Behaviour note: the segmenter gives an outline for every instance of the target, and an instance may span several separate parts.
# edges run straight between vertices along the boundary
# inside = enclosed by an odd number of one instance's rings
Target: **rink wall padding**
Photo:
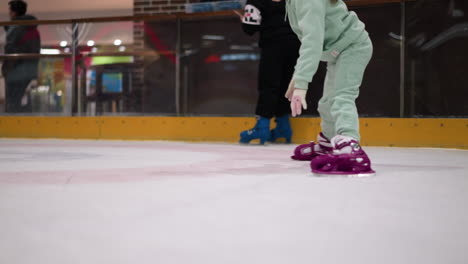
[[[163,140],[186,141],[226,142],[237,142],[239,138],[239,132],[252,127],[255,123],[255,119],[250,117],[32,117],[2,116],[0,120],[0,138],[45,138],[78,139],[129,140]],[[389,118],[360,118],[362,145],[373,146],[428,147],[459,148],[468,149],[468,119],[411,119]],[[290,118],[294,133],[293,143],[304,143],[314,139],[315,135],[320,131],[320,118]]]

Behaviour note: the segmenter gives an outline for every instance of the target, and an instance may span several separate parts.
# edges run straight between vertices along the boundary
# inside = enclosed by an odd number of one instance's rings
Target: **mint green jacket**
[[[301,42],[300,55],[297,61],[293,78],[295,82],[295,88],[303,89],[307,89],[309,84],[317,70],[320,60],[325,61],[332,61],[336,59],[342,51],[352,44],[359,42],[368,38],[368,34],[365,30],[365,25],[358,18],[356,14],[348,9],[345,3],[341,0],[333,3],[329,0],[286,0],[287,15],[293,30],[297,35]]]

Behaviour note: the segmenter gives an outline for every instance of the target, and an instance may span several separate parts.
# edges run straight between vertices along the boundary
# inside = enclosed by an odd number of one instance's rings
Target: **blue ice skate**
[[[283,115],[285,116],[277,117],[275,121],[277,124],[276,128],[272,130],[271,131],[270,137],[268,141],[273,142],[280,138],[285,138],[286,142],[286,143],[290,144],[291,142],[292,135],[292,131],[289,120],[289,115]]]
[[[253,129],[247,130],[240,133],[240,143],[244,144],[248,144],[251,141],[256,139],[260,139],[260,144],[263,145],[269,139],[270,135],[270,119],[262,117],[259,117],[255,126]]]

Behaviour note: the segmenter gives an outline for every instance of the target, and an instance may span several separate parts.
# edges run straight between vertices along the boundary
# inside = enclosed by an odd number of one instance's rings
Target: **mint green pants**
[[[330,139],[336,135],[343,135],[352,137],[359,141],[360,139],[358,114],[355,101],[359,94],[359,88],[360,88],[365,70],[372,56],[373,49],[371,40],[368,37],[366,40],[351,45],[340,53],[336,59],[327,63],[327,72],[324,85],[323,95],[318,104],[318,109],[321,119],[321,128],[324,135]]]

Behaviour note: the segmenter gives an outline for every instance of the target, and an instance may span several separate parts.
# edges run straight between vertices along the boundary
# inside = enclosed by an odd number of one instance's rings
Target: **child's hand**
[[[307,109],[307,104],[305,99],[307,92],[307,90],[294,88],[295,84],[295,83],[293,79],[292,79],[289,84],[288,89],[285,95],[285,96],[291,103],[291,113],[293,117],[302,113],[302,108]]]
[[[291,103],[291,115],[294,117],[302,114],[302,107],[305,111],[307,108],[307,104],[305,98],[306,98],[307,90],[299,89],[294,89],[292,95],[289,99]]]

